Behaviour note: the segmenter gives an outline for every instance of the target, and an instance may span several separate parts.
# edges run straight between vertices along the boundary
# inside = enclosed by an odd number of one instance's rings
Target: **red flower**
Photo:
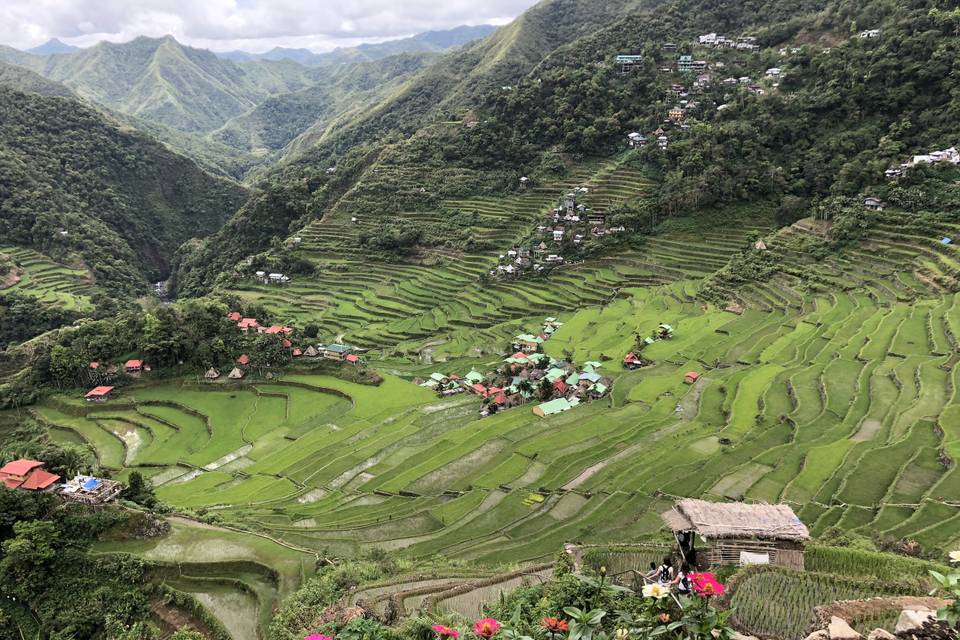
[[[498,621],[492,618],[484,618],[476,621],[473,626],[473,633],[477,636],[483,638],[491,638],[499,632],[501,625]]]
[[[695,573],[690,575],[693,589],[697,594],[706,597],[723,595],[725,592],[725,586],[717,580],[714,573],[704,572],[702,573]]]
[[[670,614],[665,612],[659,614],[658,618],[659,620],[662,624],[666,624],[670,622],[671,618]]]
[[[442,625],[434,625],[432,627],[433,631],[437,633],[438,637],[443,638],[452,638],[454,639],[459,638],[459,631],[453,628]]]
[[[569,630],[569,625],[567,621],[554,617],[545,617],[542,621],[542,627],[552,634],[565,633]]]

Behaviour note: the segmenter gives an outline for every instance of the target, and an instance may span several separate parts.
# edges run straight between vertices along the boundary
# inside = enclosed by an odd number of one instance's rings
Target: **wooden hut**
[[[215,368],[211,367],[205,374],[205,378],[208,380],[217,380],[220,376],[220,372]]]
[[[788,505],[730,503],[716,503],[694,499],[683,499],[661,517],[676,536],[683,557],[702,568],[718,565],[769,564],[800,570],[804,569],[804,547],[809,538],[809,531]],[[697,535],[706,542],[706,548],[697,550],[694,543]]]
[[[243,378],[245,374],[244,371],[237,367],[234,367],[227,377],[231,380],[239,380]]]

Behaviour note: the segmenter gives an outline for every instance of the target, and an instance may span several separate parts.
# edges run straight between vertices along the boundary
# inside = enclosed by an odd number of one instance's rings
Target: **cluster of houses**
[[[896,178],[901,176],[908,170],[919,165],[926,165],[949,164],[956,165],[960,164],[960,151],[955,147],[951,147],[943,150],[933,151],[923,154],[913,155],[911,159],[901,164],[897,167],[891,167],[884,172],[887,178]]]
[[[698,36],[697,41],[698,45],[714,48],[723,48],[754,52],[760,49],[756,38],[751,36],[729,37],[715,33],[709,33]]]
[[[605,213],[588,208],[579,198],[589,193],[588,187],[579,187],[561,197],[557,207],[552,209],[546,220],[536,228],[536,237],[530,246],[515,245],[499,256],[499,265],[488,274],[495,277],[514,277],[527,272],[539,273],[550,267],[558,266],[566,262],[560,248],[566,243],[580,246],[588,236],[595,238],[622,233],[627,229],[622,226],[608,226]]]
[[[27,459],[19,459],[7,463],[0,470],[0,482],[9,490],[55,493],[68,500],[94,506],[104,504],[114,500],[123,491],[123,486],[116,481],[89,476],[79,475],[67,482],[61,483],[61,477],[44,469],[45,462]]]
[[[239,331],[246,335],[276,335],[281,341],[281,345],[290,352],[291,358],[313,360],[322,359],[345,362],[355,365],[360,364],[360,359],[352,346],[334,343],[310,345],[303,347],[294,344],[292,340],[294,329],[283,325],[273,325],[269,326],[261,325],[256,318],[243,317],[242,313],[234,311],[227,314],[229,320],[236,323]],[[246,375],[247,369],[254,364],[248,354],[242,354],[236,359],[234,368],[227,375],[228,380],[242,380]],[[212,366],[204,375],[205,379],[209,381],[215,381],[221,378],[221,372]]]
[[[510,342],[513,354],[503,360],[503,365],[496,371],[482,374],[474,370],[463,376],[453,374],[433,373],[427,380],[415,379],[415,383],[435,391],[442,397],[471,392],[483,399],[480,415],[486,416],[503,409],[538,402],[533,408],[533,414],[543,417],[571,409],[581,403],[603,397],[609,393],[611,380],[598,373],[601,362],[587,362],[581,367],[542,353],[542,345],[563,325],[555,318],[546,318],[538,334],[520,334]]]
[[[664,323],[660,323],[655,331],[648,337],[638,340],[633,350],[624,356],[622,363],[625,368],[629,370],[637,369],[649,365],[648,361],[642,357],[641,352],[648,346],[653,344],[659,340],[665,340],[672,339],[674,330],[671,325]]]
[[[88,378],[95,386],[84,395],[86,402],[104,402],[110,398],[115,388],[112,384],[118,377],[122,373],[132,378],[139,378],[144,372],[148,372],[152,369],[141,359],[130,359],[121,365],[103,363],[99,361],[93,361],[88,364],[87,370]]]

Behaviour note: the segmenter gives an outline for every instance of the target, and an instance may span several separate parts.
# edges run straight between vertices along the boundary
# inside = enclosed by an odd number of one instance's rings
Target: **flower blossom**
[[[695,573],[690,575],[693,589],[697,594],[706,597],[723,595],[725,592],[725,586],[717,580],[714,573],[704,572],[702,573]]]
[[[670,591],[669,587],[656,583],[644,585],[642,592],[642,596],[660,599],[667,597]]]
[[[501,628],[501,624],[496,620],[492,618],[484,618],[476,621],[473,626],[473,633],[477,636],[483,638],[490,638],[497,634]]]
[[[565,633],[569,631],[569,625],[567,621],[554,617],[544,617],[541,623],[544,629],[553,634],[561,633]]]
[[[432,630],[441,638],[452,638],[454,639],[459,638],[459,632],[457,629],[445,626],[446,625],[433,625]]]

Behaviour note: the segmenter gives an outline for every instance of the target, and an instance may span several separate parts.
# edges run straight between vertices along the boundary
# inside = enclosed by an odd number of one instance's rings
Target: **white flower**
[[[667,597],[669,594],[669,587],[656,583],[645,585],[642,590],[643,597],[650,597],[660,599]]]
[[[960,549],[959,549],[949,553],[949,557],[951,562],[960,564]]]

